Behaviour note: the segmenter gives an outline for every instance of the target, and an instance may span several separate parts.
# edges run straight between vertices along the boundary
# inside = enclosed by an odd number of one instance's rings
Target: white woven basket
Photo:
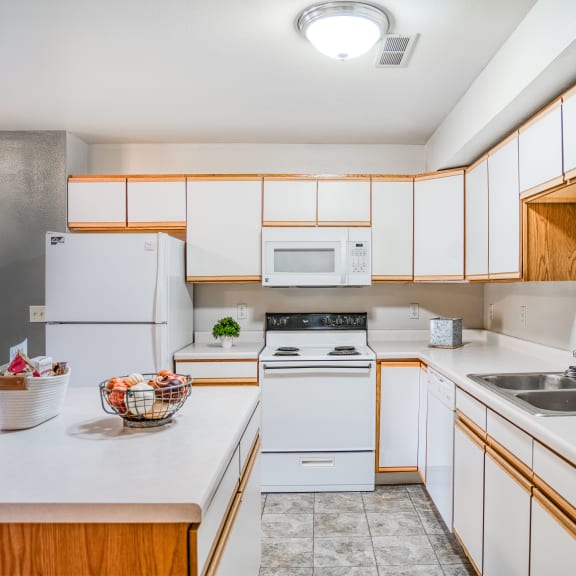
[[[0,430],[16,430],[34,427],[58,415],[61,411],[69,380],[71,368],[67,367],[66,374],[58,376],[25,377],[25,389],[19,390],[8,390],[0,388]]]

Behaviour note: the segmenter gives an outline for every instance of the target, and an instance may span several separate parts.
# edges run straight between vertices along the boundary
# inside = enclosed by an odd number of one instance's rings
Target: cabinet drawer
[[[243,472],[256,436],[257,436],[260,425],[260,407],[258,404],[241,438],[239,447],[240,453],[240,470]]]
[[[474,398],[462,390],[458,388],[456,390],[456,409],[463,413],[468,418],[483,430],[486,431],[487,414],[487,410],[486,406],[482,404]]]
[[[499,443],[528,467],[532,469],[533,438],[500,416],[488,409],[487,414],[487,431],[488,435]]]
[[[197,540],[197,548],[198,568],[197,573],[201,574],[209,555],[221,525],[224,522],[226,513],[235,495],[239,485],[239,473],[240,469],[239,458],[239,448],[237,448],[230,462],[202,519],[198,529]]]
[[[538,476],[573,506],[576,507],[576,468],[537,442],[534,442],[534,458],[533,467],[534,473]]]
[[[179,374],[188,374],[195,379],[257,379],[258,372],[256,360],[241,361],[231,360],[221,361],[184,361],[176,362],[176,369]]]
[[[373,490],[374,484],[374,452],[328,452],[324,453],[314,452],[312,453],[262,453],[262,492],[301,491],[303,487],[309,491],[365,490]]]

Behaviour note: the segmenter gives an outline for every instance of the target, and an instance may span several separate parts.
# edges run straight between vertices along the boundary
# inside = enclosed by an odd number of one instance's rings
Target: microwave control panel
[[[371,248],[370,244],[371,240],[371,228],[349,228],[348,249],[347,284],[359,286],[371,284]]]
[[[369,252],[368,241],[351,241],[349,244],[349,253],[350,273],[368,273],[370,269]]]

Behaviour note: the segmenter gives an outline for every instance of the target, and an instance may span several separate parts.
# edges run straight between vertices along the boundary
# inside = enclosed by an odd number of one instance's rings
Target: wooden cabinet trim
[[[530,495],[532,491],[532,483],[528,480],[513,466],[495,450],[494,450],[489,443],[486,447],[486,455],[488,456],[504,471],[523,489]]]
[[[534,486],[550,501],[565,514],[571,518],[576,522],[576,507],[569,502],[536,474],[534,474],[533,481]]]
[[[469,166],[465,168],[465,174],[467,174],[477,168],[482,162],[487,161],[488,157],[488,153],[485,153],[479,158]]]
[[[379,363],[381,368],[402,367],[421,367],[421,362],[417,359],[404,359],[400,360],[381,360]]]
[[[434,172],[419,174],[414,177],[414,182],[425,181],[434,179],[441,178],[456,176],[461,175],[463,176],[465,172],[465,168],[452,169],[443,171]]]
[[[548,499],[546,494],[541,491],[537,486],[533,490],[533,497],[544,509],[575,538],[576,538],[576,520],[574,516],[568,516],[563,509],[559,507],[552,501]]]
[[[474,561],[473,561],[470,553],[455,529],[453,529],[453,533],[458,542],[462,548],[468,560],[472,566],[477,576],[482,576],[482,573],[476,565]]]
[[[558,97],[539,111],[518,128],[518,133],[520,134],[525,131],[531,126],[553,111],[560,107],[562,103],[562,97]]]
[[[435,282],[449,282],[451,281],[456,282],[464,280],[464,275],[414,275],[414,282],[428,282],[426,281]]]
[[[379,467],[377,470],[378,473],[386,473],[407,472],[414,472],[418,470],[417,466],[407,466],[405,467]]]
[[[460,424],[466,428],[480,440],[484,444],[487,439],[487,433],[479,426],[467,416],[459,410],[456,410],[456,423],[460,422]]]
[[[122,176],[98,175],[79,175],[75,176],[68,176],[68,183],[75,182],[126,182],[127,178],[126,176]]]
[[[535,195],[539,194],[551,188],[557,187],[563,184],[564,180],[564,176],[558,176],[554,178],[523,191],[520,196],[520,199],[523,200]]]
[[[381,379],[381,370],[377,369],[376,372],[376,427],[375,435],[376,433],[375,442],[375,473],[379,472],[380,468],[379,456],[380,454],[380,430],[381,408],[380,409],[381,401],[381,395],[382,397],[381,388],[382,384]]]
[[[333,181],[365,181],[370,182],[372,176],[368,174],[356,175],[358,174],[346,174],[344,175],[319,175],[315,178],[318,182]]]
[[[528,466],[493,438],[489,435],[486,436],[487,453],[490,448],[490,451],[498,456],[501,460],[505,461],[510,468],[514,470],[517,475],[522,477],[527,483],[531,485],[534,474],[531,468]]]
[[[372,283],[389,282],[409,282],[413,281],[413,275],[404,275],[406,276],[400,275],[395,276],[393,275],[388,276],[386,275],[379,275],[375,276],[372,276]]]
[[[265,227],[317,227],[317,221],[281,221],[267,220],[262,222],[262,226]]]
[[[576,85],[570,88],[562,94],[561,99],[562,97],[562,101],[564,101],[575,95],[576,95]]]
[[[465,424],[461,418],[458,418],[455,422],[455,428],[461,431],[473,444],[479,448],[484,452],[486,448],[486,444]]]
[[[371,227],[371,221],[318,221],[318,227],[327,227],[325,226],[334,227]]]
[[[272,181],[310,181],[314,182],[317,180],[316,176],[308,175],[289,175],[263,175],[264,183]]]
[[[171,176],[169,175],[165,176],[160,175],[156,176],[127,176],[127,183],[134,182],[185,182],[187,178],[185,175],[177,176]]]
[[[261,276],[186,276],[186,282],[201,283],[244,283],[261,282]]]
[[[374,182],[413,182],[415,177],[414,175],[373,175],[371,179],[373,183]]]
[[[226,182],[231,181],[250,181],[261,182],[263,178],[261,175],[245,174],[247,175],[238,174],[234,174],[228,175],[221,174],[217,175],[186,175],[186,182],[207,181],[222,181]]]
[[[149,229],[177,229],[186,230],[186,221],[173,221],[151,222],[136,222],[130,221],[127,225],[128,228]]]
[[[68,229],[88,229],[96,231],[96,230],[119,229],[126,229],[127,227],[126,222],[68,222]]]
[[[251,385],[258,386],[258,378],[193,378],[192,385],[195,386],[226,386],[247,385]]]
[[[512,141],[518,138],[518,129],[515,129],[514,131],[488,151],[487,154],[488,158],[493,155]]]

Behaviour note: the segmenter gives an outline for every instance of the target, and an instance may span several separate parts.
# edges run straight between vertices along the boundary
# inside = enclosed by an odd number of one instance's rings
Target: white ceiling
[[[408,68],[384,69],[375,67],[376,50],[361,58],[347,62],[333,61],[316,52],[297,32],[294,21],[299,11],[314,2],[293,0],[0,0],[0,130],[68,130],[91,142],[184,142],[424,144],[536,1],[531,0],[377,0],[391,17],[391,33],[420,34]]]

